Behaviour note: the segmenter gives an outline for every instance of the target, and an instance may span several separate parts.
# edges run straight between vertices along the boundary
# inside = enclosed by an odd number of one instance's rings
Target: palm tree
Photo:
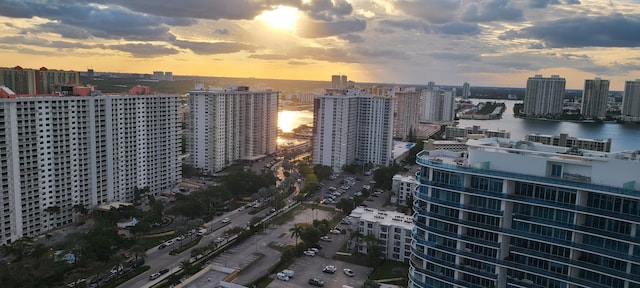
[[[294,224],[294,226],[288,230],[293,233],[292,234],[291,236],[292,238],[295,237],[295,242],[297,247],[297,243],[298,239],[302,234],[304,230],[305,229],[301,226],[297,224]]]
[[[380,257],[385,256],[383,255],[382,254],[382,249],[381,249],[379,240],[373,234],[369,234],[365,236],[364,235],[363,240],[367,246],[367,256],[368,254],[370,260],[376,265],[380,261]]]

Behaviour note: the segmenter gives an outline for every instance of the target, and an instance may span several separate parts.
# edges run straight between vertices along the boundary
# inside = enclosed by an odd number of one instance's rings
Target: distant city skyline
[[[640,40],[636,35],[640,29],[640,3],[635,0],[608,1],[588,0],[523,1],[503,0],[462,1],[458,0],[332,0],[289,0],[261,1],[187,0],[179,2],[135,1],[46,1],[26,0],[0,2],[0,67],[47,67],[65,70],[84,71],[88,70],[135,73],[151,73],[155,71],[172,71],[174,75],[191,75],[303,80],[325,80],[327,75],[345,74],[364,83],[426,84],[430,81],[446,85],[460,85],[466,81],[477,87],[524,87],[529,76],[537,74],[563,76],[567,81],[566,89],[583,89],[584,80],[600,77],[611,81],[610,91],[622,91],[626,81],[640,79],[640,58],[636,56]]]

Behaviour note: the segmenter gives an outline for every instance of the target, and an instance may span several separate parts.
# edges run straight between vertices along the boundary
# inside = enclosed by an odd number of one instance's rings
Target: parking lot
[[[355,287],[361,287],[373,270],[372,268],[360,266],[332,259],[319,256],[311,257],[305,256],[297,258],[295,262],[289,269],[296,271],[294,277],[288,281],[284,281],[275,279],[268,287],[275,288],[314,287],[307,281],[312,278],[321,278],[324,282],[324,287],[336,287],[340,288],[344,285]],[[326,265],[334,265],[338,270],[333,274],[323,273],[322,270]],[[352,269],[354,273],[354,277],[348,277],[343,271],[344,268]]]

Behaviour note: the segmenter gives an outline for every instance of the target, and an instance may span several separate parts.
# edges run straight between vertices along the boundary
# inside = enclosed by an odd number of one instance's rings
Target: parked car
[[[307,250],[303,252],[304,255],[313,257],[314,255],[315,257],[315,252]]]
[[[344,274],[350,277],[353,277],[354,276],[354,272],[350,269],[348,268],[344,268],[343,270]]]
[[[281,273],[285,274],[287,277],[292,278],[293,278],[295,273],[294,270],[288,269],[284,269]]]
[[[338,269],[334,266],[330,265],[326,266],[325,266],[322,272],[330,274],[334,274],[337,270]]]
[[[169,269],[165,268],[160,269],[158,272],[158,273],[162,274],[160,275],[165,274],[169,272]]]
[[[322,236],[320,239],[321,241],[330,242],[333,240],[329,237],[327,236]]]
[[[341,231],[336,229],[333,229],[329,231],[331,234],[341,234]]]
[[[314,286],[321,287],[325,286],[324,285],[324,281],[322,279],[318,278],[312,278],[308,280],[308,283]]]
[[[157,272],[155,273],[154,273],[149,276],[149,280],[154,280],[160,277],[163,274],[161,274]]]
[[[307,249],[309,250],[307,251],[312,251],[317,254],[318,252],[319,254],[319,250],[317,248],[311,247]]]
[[[290,279],[287,275],[281,272],[276,274],[276,278],[279,280],[285,281],[289,281]]]

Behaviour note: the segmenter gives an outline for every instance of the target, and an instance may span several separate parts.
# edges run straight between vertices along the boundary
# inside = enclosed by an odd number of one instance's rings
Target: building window
[[[559,164],[551,164],[551,177],[561,177],[562,175],[562,166]]]

